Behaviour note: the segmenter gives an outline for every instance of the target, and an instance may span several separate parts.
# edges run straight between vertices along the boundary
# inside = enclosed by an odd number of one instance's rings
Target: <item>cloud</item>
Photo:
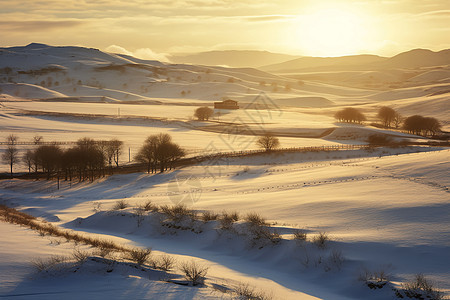
[[[417,15],[420,17],[440,18],[444,18],[446,19],[450,17],[450,10],[440,10],[436,11],[431,11],[419,14]]]
[[[130,55],[128,56],[133,56],[133,53],[129,51],[122,47],[115,45],[111,45],[105,48],[107,49],[104,49],[108,52],[119,54]]]
[[[141,59],[148,60],[155,60],[165,62],[170,62],[170,59],[169,59],[167,54],[163,53],[157,53],[152,50],[148,48],[141,48],[137,49],[134,51],[130,51],[120,46],[116,45],[111,45],[104,49],[108,52],[109,52],[131,56]]]
[[[250,16],[244,17],[245,20],[253,22],[274,22],[285,21],[289,21],[298,17],[299,16],[281,15],[263,15],[261,16]]]
[[[17,31],[24,31],[31,32],[53,30],[58,30],[65,29],[71,27],[75,27],[84,23],[77,20],[43,21],[37,20],[35,21],[0,21],[0,30]]]

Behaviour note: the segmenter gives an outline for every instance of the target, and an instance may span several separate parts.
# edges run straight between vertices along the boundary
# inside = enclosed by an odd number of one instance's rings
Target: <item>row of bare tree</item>
[[[93,181],[96,177],[105,176],[107,169],[112,170],[112,166],[119,167],[119,158],[122,152],[123,142],[119,140],[115,139],[108,141],[98,141],[88,138],[83,138],[77,141],[75,146],[65,149],[56,144],[36,144],[35,148],[27,150],[21,158],[17,146],[17,137],[11,134],[7,139],[8,146],[1,159],[10,166],[11,177],[13,174],[13,166],[21,160],[25,163],[28,168],[29,173],[33,172],[41,172],[46,173],[48,179],[55,176],[70,180],[77,177],[79,181],[88,180]],[[186,152],[177,144],[172,141],[172,137],[168,134],[162,134],[150,135],[145,141],[135,158],[138,162],[146,164],[148,173],[157,171],[164,172],[165,170],[174,168],[174,163],[181,158],[185,156]]]
[[[441,124],[436,118],[430,117],[424,117],[419,115],[415,115],[405,118],[401,117],[403,116],[391,107],[383,106],[378,109],[377,117],[385,128],[399,128],[401,127],[408,132],[416,135],[431,136],[435,135],[441,131]],[[359,110],[352,107],[347,107],[335,113],[335,118],[342,122],[355,123],[361,123],[367,119],[364,114]]]
[[[22,160],[28,168],[28,172],[41,172],[46,173],[48,179],[53,176],[63,177],[68,181],[77,176],[80,181],[88,179],[92,180],[96,177],[105,175],[106,167],[119,166],[119,159],[123,146],[123,142],[119,140],[115,139],[108,141],[98,141],[88,138],[83,138],[77,141],[75,146],[65,149],[56,144],[42,145],[37,144],[34,149],[27,149],[21,158],[16,144],[17,138],[15,135],[9,135],[7,139],[8,146],[2,156],[2,160],[10,166],[11,177],[13,174],[13,166]]]

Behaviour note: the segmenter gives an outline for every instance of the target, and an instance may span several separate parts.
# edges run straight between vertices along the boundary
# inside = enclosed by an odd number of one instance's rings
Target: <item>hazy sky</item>
[[[156,0],[150,1],[138,0],[0,0],[0,46],[24,45],[34,41],[54,45],[79,45],[124,52],[130,52],[144,58],[161,58],[165,53],[233,49],[258,49],[302,55],[329,56],[370,53],[388,56],[417,47],[438,50],[450,47],[450,0],[444,0],[293,0],[270,1],[254,0]]]

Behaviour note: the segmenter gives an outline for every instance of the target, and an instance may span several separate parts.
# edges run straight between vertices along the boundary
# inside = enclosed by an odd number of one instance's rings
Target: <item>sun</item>
[[[335,8],[324,8],[299,17],[299,23],[296,30],[299,47],[308,55],[319,56],[338,56],[355,54],[365,48],[365,42],[368,32],[366,28],[364,18],[360,15],[354,12],[347,10]]]

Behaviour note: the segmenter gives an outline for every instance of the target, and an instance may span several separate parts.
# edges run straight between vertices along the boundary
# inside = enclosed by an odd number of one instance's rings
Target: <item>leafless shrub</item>
[[[275,232],[269,231],[271,230],[266,227],[262,226],[257,226],[259,227],[252,227],[250,230],[253,235],[253,239],[256,240],[266,240],[271,242],[275,244],[281,241],[281,237],[278,232],[274,231]]]
[[[329,240],[329,237],[327,233],[325,232],[319,232],[319,234],[313,237],[312,240],[313,244],[315,244],[318,248],[322,249],[326,248],[326,245]]]
[[[297,229],[296,229],[293,234],[293,236],[294,240],[305,241],[307,240],[307,232],[303,230]]]
[[[181,270],[184,274],[186,279],[191,282],[194,286],[203,284],[208,271],[208,268],[200,265],[194,261],[190,261],[192,262],[186,262],[181,264],[180,268]]]
[[[182,204],[179,204],[174,206],[170,206],[164,205],[160,207],[160,210],[170,219],[177,222],[182,220],[183,218],[188,217],[192,219],[196,218],[195,217],[195,213],[191,210],[189,210],[186,206]]]
[[[144,211],[147,211],[158,212],[158,206],[154,204],[150,201],[150,200],[146,202],[141,206]]]
[[[387,272],[386,270],[382,269],[373,272],[366,269],[364,269],[360,274],[358,279],[363,282],[371,289],[380,289],[384,287],[389,281],[390,280],[390,276]]]
[[[235,288],[235,292],[239,298],[239,299],[246,300],[268,300],[273,298],[273,296],[267,294],[262,291],[259,291],[255,289],[257,288],[251,286],[247,283],[241,283]]]
[[[233,213],[223,212],[220,218],[219,219],[219,223],[220,229],[226,230],[230,230],[232,227],[234,222],[238,221],[239,219],[238,213],[237,212]]]
[[[263,226],[267,225],[266,220],[258,214],[256,213],[250,213],[246,215],[245,220],[247,222],[251,225],[258,226]]]
[[[206,211],[202,213],[201,218],[203,222],[206,222],[216,220],[219,218],[219,215],[213,212],[209,211]]]
[[[236,222],[239,221],[240,217],[239,218],[239,213],[235,211],[236,212],[232,212],[228,213],[229,217],[234,221]]]
[[[74,259],[75,259],[77,263],[84,263],[90,255],[90,253],[86,251],[81,250],[77,248],[73,251],[72,255]]]
[[[432,282],[425,278],[424,274],[416,274],[414,280],[410,282],[406,283],[402,285],[402,289],[405,295],[410,298],[420,299],[424,299],[439,300],[444,299],[444,295],[442,292],[435,288]]]
[[[331,253],[330,252],[329,260],[330,264],[334,265],[338,270],[340,270],[344,261],[344,256],[343,256],[341,251],[339,250],[333,249]]]
[[[147,262],[148,259],[151,253],[151,248],[143,249],[138,248],[134,248],[134,249],[129,250],[128,254],[128,258],[136,263],[136,264],[141,265],[142,265]]]
[[[153,268],[158,269],[165,271],[170,271],[174,268],[176,260],[171,256],[164,254],[162,255],[161,255],[152,259],[151,260],[150,264]]]
[[[45,259],[41,258],[38,258],[31,261],[31,264],[40,272],[44,271],[48,271],[55,267],[57,265],[68,261],[68,259],[66,256],[54,255]]]
[[[36,269],[39,272],[45,271],[49,269],[49,268],[54,265],[50,265],[48,260],[45,260],[41,258],[37,258],[32,260],[31,263]]]
[[[114,251],[110,248],[100,247],[94,250],[93,254],[99,256],[103,258],[106,258],[110,256],[110,254]]]
[[[127,208],[128,206],[127,202],[124,200],[118,200],[113,207],[112,210],[121,210]]]
[[[266,242],[268,241],[274,244],[278,244],[281,240],[281,236],[276,230],[272,231],[267,227],[265,226],[260,226],[252,225],[247,227],[248,230],[247,235],[252,239],[256,246],[257,242]]]

